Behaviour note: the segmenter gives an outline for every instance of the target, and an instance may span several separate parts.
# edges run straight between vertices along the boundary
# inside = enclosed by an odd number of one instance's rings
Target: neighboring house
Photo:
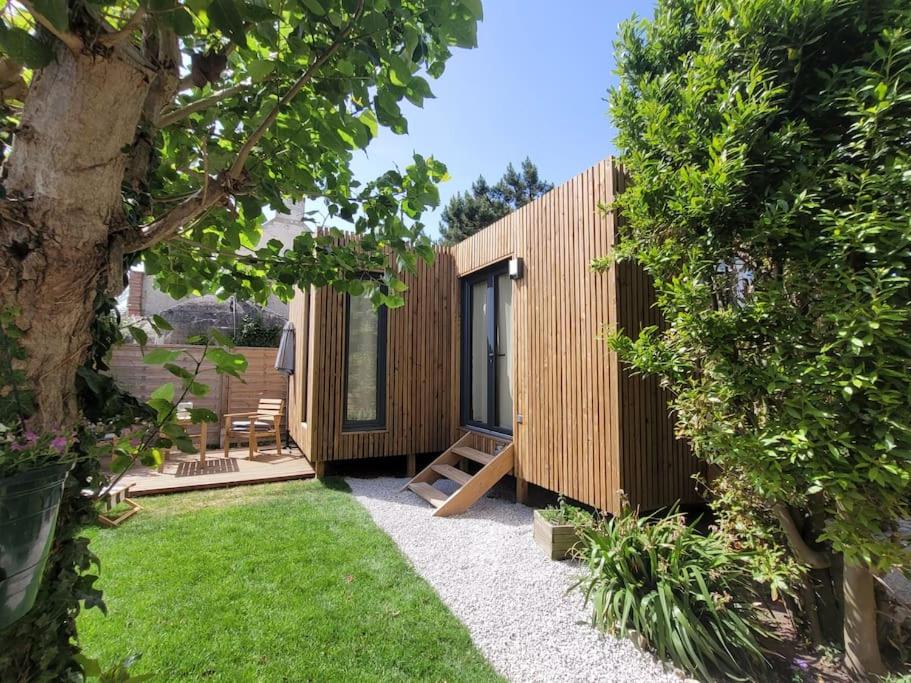
[[[375,311],[368,301],[322,288],[299,294],[292,303],[290,317],[296,328],[296,360],[289,390],[289,431],[320,475],[334,461],[405,455],[412,473],[417,454],[442,453],[431,466],[417,474],[408,486],[445,515],[463,511],[507,473],[516,476],[518,499],[524,500],[529,482],[615,514],[626,499],[645,510],[700,499],[691,475],[702,469],[683,442],[676,440],[667,395],[654,380],[626,371],[603,341],[604,328],[619,327],[634,335],[645,325],[660,324],[654,305],[654,291],[645,272],[628,262],[599,274],[591,269],[591,259],[606,255],[616,239],[615,215],[600,212],[625,185],[624,171],[608,159],[455,246],[439,248],[433,265],[421,264],[416,274],[403,277],[409,287],[404,308]],[[445,492],[432,485],[442,478],[450,480]]]
[[[242,327],[245,320],[261,320],[265,327],[280,327],[288,320],[288,304],[272,296],[265,307],[249,302],[232,299],[222,300],[213,295],[194,297],[190,296],[175,300],[155,286],[154,277],[145,275],[142,271],[132,270],[129,275],[129,284],[126,302],[126,315],[137,318],[161,315],[175,328],[153,340],[158,343],[181,343],[191,336],[205,333],[214,327],[228,336],[234,336]],[[264,224],[262,242],[277,238],[287,247],[291,247],[294,237],[307,228],[302,222],[304,204],[300,203],[292,206],[289,214],[280,214]]]

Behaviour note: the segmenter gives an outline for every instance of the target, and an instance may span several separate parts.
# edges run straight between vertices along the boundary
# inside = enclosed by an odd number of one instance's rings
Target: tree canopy
[[[296,287],[330,285],[356,294],[364,291],[363,271],[378,273],[367,290],[375,305],[402,305],[402,271],[434,256],[420,216],[440,200],[436,184],[447,177],[443,163],[417,153],[407,168],[394,168],[374,179],[356,179],[351,169],[352,157],[384,129],[400,135],[408,130],[400,105],[405,100],[419,106],[432,95],[429,81],[440,76],[455,47],[474,47],[481,0],[17,0],[0,11],[0,141],[3,165],[0,200],[0,320],[17,339],[13,376],[29,389],[29,410],[18,422],[39,433],[78,427],[78,457],[63,500],[47,586],[38,605],[4,637],[0,676],[17,680],[64,680],[78,675],[74,619],[80,607],[100,604],[89,568],[94,558],[77,531],[92,515],[92,502],[79,493],[103,480],[88,420],[121,432],[134,418],[151,426],[138,447],[126,435],[114,442],[115,460],[128,462],[155,449],[164,436],[181,446],[181,432],[169,421],[179,392],[203,390],[166,350],[146,354],[147,361],[169,364],[177,380],[142,407],[118,393],[104,371],[107,351],[122,336],[113,301],[126,285],[125,271],[139,261],[171,297],[203,291],[264,302],[271,293],[288,299]],[[289,250],[275,240],[260,244],[265,210],[284,211],[286,201],[316,199],[325,212],[311,214]],[[243,359],[216,344],[199,352],[226,372],[241,372]],[[357,239],[340,239],[340,227],[356,233]],[[4,464],[26,467],[13,453]],[[11,390],[4,379],[0,397]]]
[[[508,164],[506,171],[496,185],[490,186],[483,176],[479,176],[469,191],[458,193],[452,197],[442,212],[440,232],[444,243],[453,244],[461,241],[552,189],[553,185],[540,179],[537,166],[527,157],[521,164],[521,171],[517,171],[512,163]]]
[[[632,186],[617,202],[626,219],[615,258],[637,260],[653,277],[666,326],[646,329],[637,339],[614,337],[614,347],[640,370],[658,373],[673,393],[679,428],[699,456],[720,467],[730,484],[719,504],[755,515],[735,530],[741,538],[765,534],[767,520],[778,526],[755,547],[775,554],[784,543],[804,567],[825,567],[835,557],[845,560],[845,639],[849,662],[860,673],[879,670],[870,571],[910,567],[909,551],[894,533],[896,521],[911,515],[911,344],[911,223],[911,13],[906,2],[822,0],[660,0],[654,20],[625,23],[617,49],[620,84],[611,94],[611,106]]]

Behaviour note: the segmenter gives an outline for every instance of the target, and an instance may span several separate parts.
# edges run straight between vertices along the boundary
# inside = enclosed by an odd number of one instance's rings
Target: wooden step
[[[484,455],[491,458],[490,462],[480,469],[467,483],[463,485],[450,496],[433,512],[434,516],[448,516],[461,513],[466,510],[489,491],[501,478],[512,471],[514,464],[514,447],[511,443],[494,456]]]
[[[487,465],[493,460],[495,456],[467,446],[459,446],[452,449],[453,452],[460,456],[477,462],[483,465]]]
[[[448,464],[435,464],[431,465],[431,469],[442,476],[459,484],[463,485],[470,481],[473,476]]]
[[[447,494],[437,489],[428,483],[420,482],[408,483],[407,488],[409,489],[424,499],[436,508],[442,506],[448,498]]]

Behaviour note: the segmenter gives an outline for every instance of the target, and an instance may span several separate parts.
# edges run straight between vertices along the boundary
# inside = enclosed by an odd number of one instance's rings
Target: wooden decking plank
[[[250,484],[265,483],[311,478],[316,475],[310,463],[295,449],[280,456],[271,448],[263,451],[260,459],[249,461],[245,448],[231,450],[232,468],[228,471],[216,471],[177,477],[176,473],[181,463],[196,463],[199,456],[182,454],[176,455],[167,461],[164,472],[158,472],[156,468],[150,468],[137,465],[124,476],[122,483],[132,485],[130,496],[143,496],[183,492]],[[209,457],[206,462],[210,466],[224,459],[220,457]]]

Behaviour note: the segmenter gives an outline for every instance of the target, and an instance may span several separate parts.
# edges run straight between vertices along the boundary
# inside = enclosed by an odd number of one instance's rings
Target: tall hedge
[[[781,525],[777,538],[790,540],[788,551],[806,567],[845,562],[845,641],[849,664],[859,672],[879,669],[878,653],[857,640],[870,641],[872,573],[911,566],[907,550],[894,533],[895,521],[911,516],[911,25],[911,5],[905,0],[659,0],[653,20],[626,22],[617,45],[620,84],[611,93],[611,110],[619,132],[618,145],[634,182],[618,203],[626,219],[614,258],[637,260],[654,278],[666,327],[648,329],[634,340],[619,334],[611,343],[636,368],[659,374],[674,393],[679,427],[699,455],[738,482],[737,496],[726,495],[725,504],[763,509]]]

